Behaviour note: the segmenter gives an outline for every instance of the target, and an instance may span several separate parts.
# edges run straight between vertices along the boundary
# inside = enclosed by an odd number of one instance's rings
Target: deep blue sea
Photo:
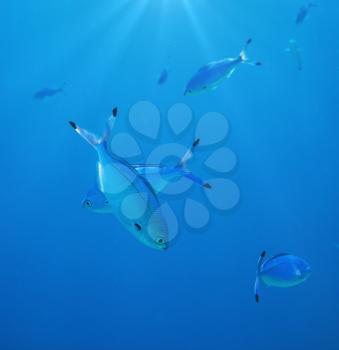
[[[0,2],[1,187],[0,252],[0,350],[298,350],[339,350],[339,344],[339,101],[339,6],[336,0],[318,0],[303,23],[296,26],[295,19],[304,1],[232,0],[13,0]],[[116,133],[124,136],[114,144],[119,152],[138,150],[127,162],[147,164],[150,153],[169,143],[187,146],[199,135],[202,141],[215,137],[221,129],[208,123],[197,127],[203,115],[223,115],[228,124],[229,132],[211,145],[202,145],[188,166],[203,179],[224,179],[230,187],[215,199],[222,208],[215,209],[200,186],[193,186],[177,195],[159,195],[172,209],[177,220],[178,232],[166,252],[151,249],[138,242],[113,216],[93,213],[83,207],[82,200],[96,178],[96,154],[69,126],[68,121],[73,120],[86,129],[101,134],[114,105],[119,109]],[[295,288],[268,288],[263,290],[260,304],[255,303],[253,292],[258,257],[264,249],[270,256],[287,252],[302,257],[312,266],[312,276]],[[192,96],[183,96],[186,84],[202,65],[228,57],[237,57],[248,37],[254,39],[248,50],[249,58],[263,63],[259,68],[244,64],[216,89]],[[206,158],[221,147],[225,147],[230,157],[222,174],[205,167]],[[174,134],[170,121],[171,110],[176,126],[181,126],[181,112],[190,114],[191,121],[180,134]],[[300,48],[302,70],[298,70],[296,56],[285,51],[293,38]],[[38,99],[33,96],[44,88],[64,90],[48,98]],[[159,85],[157,81],[164,68],[168,74],[167,82]],[[189,225],[187,221],[187,200],[191,203]],[[154,133],[153,138],[141,133],[140,128]],[[170,162],[175,155],[167,154],[162,158]]]

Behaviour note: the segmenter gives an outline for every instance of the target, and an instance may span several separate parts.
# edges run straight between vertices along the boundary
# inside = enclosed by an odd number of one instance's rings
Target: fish
[[[187,96],[199,94],[208,91],[212,91],[218,88],[221,83],[225,80],[230,78],[236,70],[241,64],[246,64],[254,66],[260,66],[262,62],[255,62],[251,61],[247,58],[246,53],[248,46],[252,43],[252,39],[248,39],[244,47],[237,58],[226,58],[218,61],[214,61],[200,68],[197,72],[189,81],[184,92],[184,95]]]
[[[177,165],[173,166],[158,165],[136,164],[132,165],[138,174],[146,178],[149,182],[156,194],[158,194],[166,188],[170,182],[176,181],[183,177],[187,178],[202,187],[210,190],[213,187],[208,183],[197,176],[187,169],[187,163],[193,156],[195,149],[199,145],[200,139],[196,139],[193,143],[190,149],[186,152]],[[109,201],[106,199],[105,194],[99,190],[97,184],[93,184],[95,185],[88,191],[86,196],[82,203],[83,207],[97,213],[107,214],[113,212],[114,208],[109,205]]]
[[[98,158],[97,163],[97,182],[98,190],[104,194],[107,205],[114,209],[114,215],[127,230],[141,243],[151,248],[158,250],[164,251],[169,247],[168,236],[168,226],[162,214],[160,201],[150,184],[144,177],[140,176],[133,166],[127,161],[116,155],[108,148],[108,136],[111,134],[110,129],[114,124],[114,119],[118,113],[115,107],[107,123],[105,133],[100,137],[78,126],[75,122],[71,121],[69,123],[73,129],[95,149]]]
[[[158,85],[162,85],[166,83],[168,79],[169,72],[168,69],[165,68],[160,74],[157,81]]]
[[[311,2],[305,5],[301,6],[296,17],[295,22],[297,25],[302,24],[309,15],[310,12],[312,8],[317,7],[317,5]]]
[[[300,72],[303,68],[302,60],[301,55],[301,51],[297,43],[294,39],[290,39],[288,48],[285,49],[285,52],[290,53],[294,55],[297,63],[297,67]]]
[[[258,261],[256,279],[254,289],[255,299],[257,303],[260,301],[260,291],[262,286],[268,286],[286,288],[296,286],[306,281],[310,276],[312,271],[310,265],[303,259],[294,255],[284,253],[276,255],[266,260],[265,261],[266,253],[264,250],[260,256]]]
[[[33,97],[38,100],[44,100],[44,99],[52,97],[58,94],[63,92],[66,85],[66,83],[64,83],[62,87],[55,89],[49,88],[45,88],[40,90],[35,93]]]

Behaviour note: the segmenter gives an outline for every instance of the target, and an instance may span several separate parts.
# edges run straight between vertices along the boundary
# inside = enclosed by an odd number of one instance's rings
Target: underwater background
[[[295,17],[303,1],[231,0],[36,0],[24,1],[13,0],[0,2],[1,23],[0,87],[1,113],[1,176],[2,190],[0,230],[0,350],[186,349],[318,349],[335,350],[339,348],[339,206],[339,113],[338,90],[339,57],[338,4],[335,0],[319,0],[307,21],[296,27]],[[227,175],[240,189],[241,197],[237,206],[225,214],[213,213],[206,229],[193,233],[182,223],[181,235],[165,253],[142,246],[111,216],[91,214],[80,205],[84,195],[95,179],[95,153],[69,128],[68,121],[75,120],[90,130],[101,132],[113,106],[119,106],[120,118],[126,118],[131,107],[140,101],[148,101],[158,107],[164,121],[170,106],[183,102],[193,110],[195,120],[205,113],[218,112],[226,116],[231,128],[226,143],[238,157],[237,167]],[[264,248],[270,254],[289,252],[305,258],[312,266],[312,276],[303,284],[293,289],[264,289],[261,304],[254,303],[253,290],[258,256]],[[262,67],[244,66],[216,90],[195,96],[183,96],[186,83],[199,67],[211,61],[237,56],[247,38],[254,39],[248,56],[263,63]],[[298,71],[293,57],[284,51],[292,37],[302,49],[303,69]],[[43,101],[33,98],[35,93],[45,87],[57,88],[65,84],[63,92]],[[172,139],[164,122],[157,143],[145,143],[146,150]],[[204,155],[203,150],[192,165],[196,173],[209,174],[200,165]],[[157,83],[158,75],[165,67],[169,70],[168,81],[160,87]],[[179,142],[187,145],[194,137],[193,125]],[[184,200],[181,196],[171,203],[179,213]],[[192,190],[189,195],[203,201],[204,197]]]

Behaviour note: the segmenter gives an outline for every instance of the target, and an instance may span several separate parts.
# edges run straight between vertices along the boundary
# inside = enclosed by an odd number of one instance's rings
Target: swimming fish
[[[110,207],[114,209],[114,214],[124,227],[136,237],[140,242],[149,247],[159,250],[166,250],[168,247],[168,229],[167,224],[162,214],[160,203],[153,189],[147,180],[138,174],[136,170],[125,160],[112,153],[108,148],[107,143],[110,130],[114,124],[114,119],[117,114],[117,109],[113,109],[113,114],[107,122],[106,132],[100,137],[80,127],[73,121],[69,122],[73,129],[95,149],[98,157],[97,168],[98,190],[103,193]]]
[[[140,164],[132,165],[139,175],[144,176],[153,188],[156,194],[160,193],[171,182],[176,181],[183,177],[185,177],[204,188],[211,189],[212,187],[209,183],[204,181],[200,178],[188,170],[186,166],[188,161],[193,157],[194,151],[198,145],[200,140],[198,138],[192,145],[190,149],[184,155],[176,166],[154,165]],[[97,213],[110,213],[115,210],[109,204],[109,202],[106,198],[104,193],[99,190],[97,184],[95,184],[92,189],[89,190],[83,202],[83,207]]]
[[[157,80],[158,85],[162,85],[166,83],[168,78],[168,73],[169,75],[168,69],[165,68],[160,74],[158,78],[158,82]]]
[[[294,55],[297,62],[297,67],[299,71],[301,71],[303,67],[302,63],[301,52],[301,51],[297,43],[294,39],[290,39],[288,48],[285,49],[285,52],[292,53],[290,54]]]
[[[255,298],[256,302],[258,303],[260,299],[260,286],[271,286],[275,287],[286,288],[298,285],[307,280],[311,273],[311,269],[308,263],[304,260],[296,256],[289,254],[279,254],[265,261],[266,252],[264,251],[259,257],[257,269],[257,273],[254,290]]]
[[[34,98],[38,100],[43,100],[46,98],[52,97],[58,94],[63,92],[66,85],[66,83],[64,83],[62,87],[56,89],[46,88],[40,90],[34,94]]]
[[[304,5],[300,8],[295,20],[296,24],[298,25],[304,22],[306,18],[307,18],[309,14],[311,9],[317,6],[317,5],[311,2],[305,5]]]
[[[252,41],[252,39],[248,39],[243,49],[240,53],[238,57],[234,58],[229,58],[223,59],[219,61],[214,61],[200,68],[196,74],[191,78],[187,85],[185,90],[184,95],[194,95],[200,93],[217,89],[223,80],[230,78],[237,68],[242,64],[246,64],[255,66],[259,66],[262,64],[259,62],[254,62],[249,60],[246,56],[246,52],[248,48]]]

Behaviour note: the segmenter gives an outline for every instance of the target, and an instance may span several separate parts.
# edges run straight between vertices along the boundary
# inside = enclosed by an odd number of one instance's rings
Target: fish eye
[[[92,202],[89,200],[85,200],[84,203],[85,206],[89,208],[92,207]]]
[[[157,241],[157,244],[163,244],[164,242],[165,241],[161,238],[160,237]]]
[[[107,207],[109,205],[109,201],[107,200],[106,199],[104,203]]]

